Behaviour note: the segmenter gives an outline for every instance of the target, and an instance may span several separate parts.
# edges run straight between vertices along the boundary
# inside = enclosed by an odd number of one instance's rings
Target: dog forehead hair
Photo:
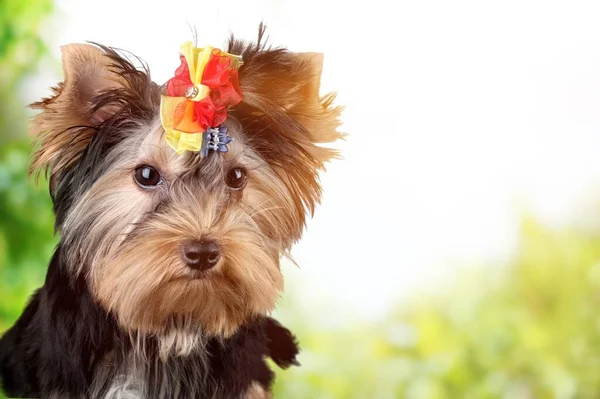
[[[202,183],[206,185],[216,180],[221,180],[224,166],[244,166],[244,155],[251,150],[245,147],[241,128],[232,120],[229,124],[229,134],[234,140],[229,144],[227,153],[217,153],[211,150],[207,156],[202,156],[198,153],[187,151],[178,155],[168,144],[165,138],[166,134],[161,125],[160,119],[156,118],[149,124],[142,127],[129,138],[125,140],[117,151],[119,157],[129,157],[133,167],[147,165],[158,169],[162,176],[168,181],[179,181],[185,184]]]

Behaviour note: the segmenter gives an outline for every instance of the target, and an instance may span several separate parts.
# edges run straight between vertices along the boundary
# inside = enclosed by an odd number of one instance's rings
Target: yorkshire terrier
[[[298,343],[290,331],[269,316],[284,286],[279,261],[302,235],[305,222],[321,199],[320,171],[339,153],[323,144],[338,141],[341,108],[333,105],[334,94],[319,96],[322,56],[315,53],[298,53],[266,45],[262,24],[256,43],[230,38],[225,51],[187,46],[175,75],[165,86],[154,83],[143,61],[99,44],[72,44],[62,47],[63,82],[53,88],[52,96],[31,105],[41,111],[33,118],[31,128],[37,143],[31,166],[32,173],[47,173],[60,241],[49,264],[44,284],[33,296],[18,320],[0,339],[0,375],[4,391],[11,397],[72,398],[228,398],[271,398],[274,374],[267,364],[270,357],[281,369],[297,363]]]

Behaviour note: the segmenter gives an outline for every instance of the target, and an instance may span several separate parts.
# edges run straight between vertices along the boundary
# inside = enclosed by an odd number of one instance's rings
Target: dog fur
[[[322,197],[318,175],[337,152],[322,145],[342,138],[338,131],[340,108],[333,106],[334,95],[319,96],[322,57],[317,54],[301,54],[267,46],[263,40],[264,28],[261,24],[257,42],[250,43],[231,38],[225,51],[243,56],[244,62],[239,71],[243,101],[228,111],[227,128],[234,139],[229,152],[201,157],[191,153],[178,155],[166,145],[159,117],[161,87],[152,81],[147,66],[139,68],[113,48],[89,44],[76,44],[63,47],[64,81],[53,89],[53,96],[32,105],[41,111],[32,121],[32,132],[38,141],[31,172],[47,172],[60,242],[50,263],[44,284],[33,296],[17,323],[0,339],[0,375],[5,392],[16,397],[69,398],[269,398],[274,375],[266,363],[267,356],[284,368],[296,363],[297,343],[292,333],[269,316],[284,286],[279,261],[301,236],[306,221]],[[182,241],[212,239],[220,244],[221,256],[216,266],[200,276],[185,265],[179,253]],[[140,165],[150,165],[161,175],[161,183],[150,188],[137,185],[133,177]],[[242,171],[248,183],[236,190],[223,182],[234,168]]]

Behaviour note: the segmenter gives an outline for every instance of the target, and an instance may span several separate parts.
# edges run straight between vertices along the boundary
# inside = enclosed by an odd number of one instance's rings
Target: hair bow
[[[227,151],[227,144],[232,140],[227,134],[227,130],[219,127],[226,120],[228,108],[240,102],[242,97],[239,82],[237,69],[241,66],[242,60],[240,56],[231,55],[213,47],[195,48],[191,42],[186,42],[181,47],[181,64],[175,72],[175,76],[167,82],[165,92],[161,97],[161,122],[166,132],[166,138],[169,145],[179,154],[188,151],[200,152],[206,156],[210,148],[221,153]],[[202,145],[214,141],[213,135],[217,140],[217,145],[207,146]],[[224,133],[228,139],[222,137]]]

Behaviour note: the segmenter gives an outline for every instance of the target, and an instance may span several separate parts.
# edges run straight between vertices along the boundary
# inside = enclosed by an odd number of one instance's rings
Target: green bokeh
[[[600,304],[600,236],[587,232],[568,229],[553,231],[528,218],[524,218],[520,235],[520,247],[513,261],[503,267],[480,267],[463,273],[459,285],[447,291],[425,296],[402,306],[383,323],[349,325],[336,329],[321,330],[311,324],[311,315],[304,314],[293,306],[300,299],[287,292],[279,312],[286,325],[292,326],[302,345],[301,367],[279,372],[274,392],[277,398],[296,399],[410,398],[421,399],[464,398],[600,398],[600,317],[597,310]],[[30,144],[26,138],[26,113],[17,93],[23,78],[33,70],[44,49],[39,33],[40,23],[52,8],[49,0],[20,1],[2,0],[0,8],[0,332],[9,327],[20,314],[29,296],[42,282],[47,262],[56,241],[53,235],[51,206],[45,180],[36,185],[26,176]]]
[[[19,88],[24,78],[37,67],[37,63],[46,49],[41,35],[43,18],[52,12],[52,0],[0,0],[0,146],[10,140],[22,138],[25,131],[25,122],[23,106],[19,94]]]
[[[43,280],[45,267],[54,244],[51,207],[45,182],[41,181],[37,188],[27,176],[29,143],[26,137],[27,115],[25,106],[19,96],[19,90],[24,78],[34,71],[45,49],[40,33],[43,20],[52,10],[52,0],[0,0],[0,7],[0,331],[4,331],[14,322],[21,312],[28,298]],[[5,397],[0,392],[0,399]]]
[[[551,230],[528,218],[523,219],[519,250],[512,263],[501,268],[487,267],[462,272],[461,283],[446,292],[422,297],[405,305],[382,324],[347,326],[336,331],[315,332],[308,328],[296,330],[305,349],[302,368],[284,372],[277,383],[275,392],[282,398],[413,398],[417,399],[470,398],[600,398],[600,316],[597,310],[600,305],[600,236],[587,232],[567,229]]]

